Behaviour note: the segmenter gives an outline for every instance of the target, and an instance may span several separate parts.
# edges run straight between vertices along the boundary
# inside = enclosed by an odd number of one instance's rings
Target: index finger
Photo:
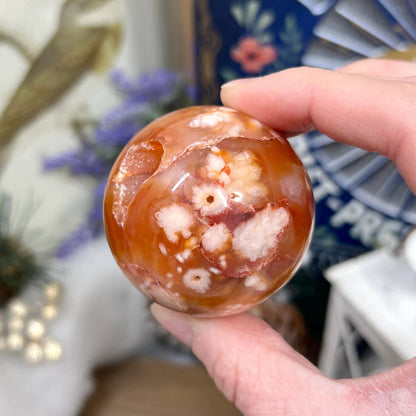
[[[376,59],[365,59],[353,62],[336,70],[336,71],[347,73],[354,73],[359,74],[359,73],[372,76],[388,78],[411,78],[416,81],[416,65],[413,63],[405,61],[382,59],[378,58]]]
[[[396,162],[399,170],[413,191],[416,192],[416,135],[415,131],[416,107],[416,84],[402,80],[393,80],[348,73],[330,71],[314,68],[294,68],[260,78],[256,78],[234,81],[222,87],[221,97],[224,105],[240,110],[282,132],[291,135],[315,129],[340,142],[384,155]]]

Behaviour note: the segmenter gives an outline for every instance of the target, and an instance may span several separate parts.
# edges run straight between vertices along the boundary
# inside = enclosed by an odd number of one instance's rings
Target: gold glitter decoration
[[[19,332],[23,330],[24,326],[24,322],[21,318],[12,316],[8,321],[7,324],[8,330],[12,332]]]
[[[43,350],[44,358],[48,360],[53,361],[58,360],[62,355],[62,347],[60,343],[54,340],[50,339],[49,339],[44,342]]]
[[[32,340],[39,340],[44,336],[45,332],[45,327],[44,323],[39,320],[33,319],[34,320],[30,320],[27,324],[26,331],[26,335]]]
[[[27,345],[24,351],[24,355],[27,361],[31,363],[36,363],[42,360],[43,358],[43,350],[41,346],[37,343],[32,342]]]
[[[30,301],[17,297],[11,300],[3,310],[0,310],[0,351],[3,353],[12,353],[16,355],[21,355],[28,363],[35,364],[44,360],[56,361],[62,356],[62,347],[60,343],[50,338],[47,332],[47,324],[58,315],[59,307],[59,301],[62,295],[62,289],[61,285],[55,282],[48,282],[34,294]]]
[[[21,319],[25,318],[28,312],[28,308],[26,304],[26,303],[19,299],[15,299],[9,303],[8,308],[8,312],[16,317],[23,318]]]
[[[23,347],[24,343],[24,339],[21,333],[16,333],[10,332],[12,333],[9,333],[6,339],[6,344],[9,350],[14,351],[20,351]]]
[[[44,319],[50,320],[56,317],[58,310],[56,306],[52,304],[47,304],[49,305],[44,305],[41,310],[41,314]]]
[[[55,283],[49,283],[45,286],[44,290],[44,294],[47,300],[51,301],[55,301],[58,299],[61,290],[59,285],[58,284],[54,282]]]

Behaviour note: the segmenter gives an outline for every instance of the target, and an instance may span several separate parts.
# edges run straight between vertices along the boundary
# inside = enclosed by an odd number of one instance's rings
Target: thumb
[[[198,318],[172,311],[155,304],[152,307],[152,312],[158,321],[179,340],[190,346],[195,354],[204,364],[220,391],[246,415],[274,415],[297,414],[308,415],[341,414],[345,413],[346,386],[326,378],[308,361],[289,346],[280,335],[260,319],[249,314],[242,314],[215,319]]]

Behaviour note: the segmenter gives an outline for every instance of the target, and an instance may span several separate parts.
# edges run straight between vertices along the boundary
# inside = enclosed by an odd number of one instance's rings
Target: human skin
[[[220,391],[247,416],[290,415],[405,415],[416,414],[416,357],[395,368],[373,376],[354,379],[334,380],[327,378],[312,364],[288,345],[281,336],[260,319],[247,313],[221,318],[198,318],[172,311],[154,304],[151,311],[162,325],[181,341],[190,347],[207,369]],[[393,160],[411,189],[416,193],[416,65],[399,61],[363,60],[334,71],[311,68],[295,68],[260,78],[233,81],[223,86],[221,96],[224,105],[244,112],[289,136],[315,129],[340,142],[382,154]]]

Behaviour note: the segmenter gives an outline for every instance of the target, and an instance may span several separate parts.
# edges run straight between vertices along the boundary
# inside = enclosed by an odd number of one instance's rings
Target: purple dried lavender
[[[183,78],[177,73],[167,70],[157,70],[156,72],[140,75],[136,81],[129,81],[121,71],[113,71],[111,77],[117,88],[136,103],[142,103],[140,102],[162,104],[176,94],[177,90],[185,88]]]
[[[138,131],[151,121],[166,113],[192,104],[191,90],[180,75],[174,72],[166,70],[159,70],[152,73],[142,75],[134,80],[127,78],[123,72],[116,70],[111,73],[112,82],[119,92],[125,96],[124,102],[104,115],[96,127],[91,137],[82,137],[80,148],[48,159],[44,162],[44,169],[48,171],[65,168],[75,175],[85,175],[95,177],[99,182],[95,191],[90,212],[87,217],[86,222],[69,235],[57,250],[57,257],[66,257],[79,247],[103,232],[102,206],[107,177],[114,162],[121,150],[134,135]]]

